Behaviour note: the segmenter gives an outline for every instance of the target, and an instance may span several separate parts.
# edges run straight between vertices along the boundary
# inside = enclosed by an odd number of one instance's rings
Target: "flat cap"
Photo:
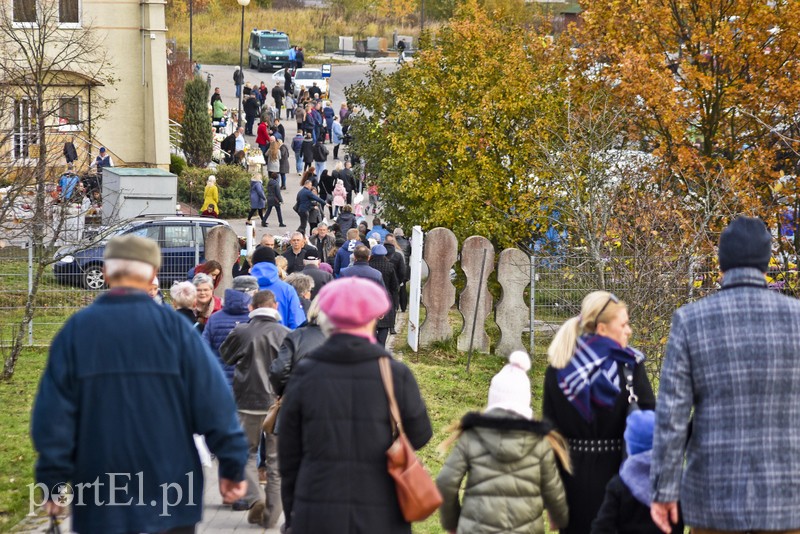
[[[104,252],[104,259],[121,259],[139,261],[149,264],[159,269],[161,265],[161,252],[157,243],[151,239],[129,234],[114,237],[107,243]]]

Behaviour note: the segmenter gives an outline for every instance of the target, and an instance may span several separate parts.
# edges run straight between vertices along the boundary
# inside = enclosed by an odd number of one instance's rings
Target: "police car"
[[[254,29],[250,35],[248,50],[248,55],[249,67],[261,71],[271,71],[291,66],[289,65],[289,51],[290,47],[289,38],[286,33],[275,30],[262,30]]]

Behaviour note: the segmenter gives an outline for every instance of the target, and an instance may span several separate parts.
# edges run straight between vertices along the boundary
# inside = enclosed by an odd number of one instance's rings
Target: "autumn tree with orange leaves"
[[[800,13],[795,2],[752,0],[616,0],[585,4],[584,25],[573,34],[581,44],[578,54],[583,68],[595,71],[598,77],[634,110],[635,133],[643,147],[664,160],[668,173],[664,191],[682,199],[682,209],[700,215],[698,220],[720,229],[731,212],[759,215],[775,227],[789,204],[795,204],[800,132],[797,104],[800,94]]]

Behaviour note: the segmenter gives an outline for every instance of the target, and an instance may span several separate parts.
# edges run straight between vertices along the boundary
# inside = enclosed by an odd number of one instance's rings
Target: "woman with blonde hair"
[[[607,483],[618,472],[623,458],[625,422],[629,410],[655,408],[655,398],[644,367],[644,355],[627,344],[631,334],[627,306],[613,294],[605,291],[595,291],[584,297],[579,315],[568,320],[560,327],[548,349],[549,366],[545,373],[543,407],[543,416],[553,423],[569,444],[573,475],[568,476],[562,471],[569,510],[568,526],[559,530],[563,533],[587,533],[603,501]]]
[[[216,183],[216,178],[214,175],[210,175],[207,180],[207,183],[204,190],[204,201],[200,212],[204,212],[208,209],[209,205],[213,205],[219,213],[218,207],[219,205],[219,192]]]
[[[280,171],[280,162],[281,156],[280,151],[280,147],[274,136],[270,136],[270,144],[266,154],[267,172],[270,173],[274,173],[278,174]]]

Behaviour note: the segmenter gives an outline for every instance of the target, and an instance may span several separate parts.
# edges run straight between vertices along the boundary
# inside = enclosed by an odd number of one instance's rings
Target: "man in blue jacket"
[[[62,490],[71,484],[72,527],[75,532],[131,533],[192,532],[202,516],[203,472],[192,434],[204,435],[209,448],[219,461],[220,491],[225,502],[233,502],[245,494],[244,470],[249,448],[237,419],[233,397],[214,355],[185,319],[166,307],[158,305],[145,293],[161,264],[161,252],[153,240],[131,235],[115,237],[105,247],[104,275],[111,290],[97,298],[90,306],[72,316],[53,340],[32,412],[31,435],[39,456],[35,469],[37,486],[47,492],[46,512],[57,515],[71,496]]]
[[[354,262],[352,266],[343,269],[339,272],[341,277],[349,277],[353,276],[372,280],[382,287],[385,287],[383,276],[380,271],[370,266],[368,262],[370,258],[370,249],[363,245],[357,245],[353,253]]]
[[[255,277],[261,290],[270,290],[275,296],[278,306],[281,324],[291,329],[296,329],[307,320],[296,291],[290,285],[280,279],[277,266],[275,264],[275,250],[265,247],[256,250],[253,255],[253,266],[250,271],[251,275]]]
[[[219,352],[219,348],[236,325],[249,322],[249,307],[252,295],[258,290],[258,282],[253,276],[245,275],[234,278],[232,289],[225,289],[223,309],[209,317],[202,334],[203,339],[209,344],[221,365],[229,385],[233,387],[234,366],[225,364]]]
[[[352,264],[351,258],[355,249],[361,242],[359,238],[359,232],[357,228],[351,228],[346,233],[347,240],[338,250],[334,258],[334,263],[333,267],[334,275],[337,278],[341,276],[341,270],[348,267]]]

